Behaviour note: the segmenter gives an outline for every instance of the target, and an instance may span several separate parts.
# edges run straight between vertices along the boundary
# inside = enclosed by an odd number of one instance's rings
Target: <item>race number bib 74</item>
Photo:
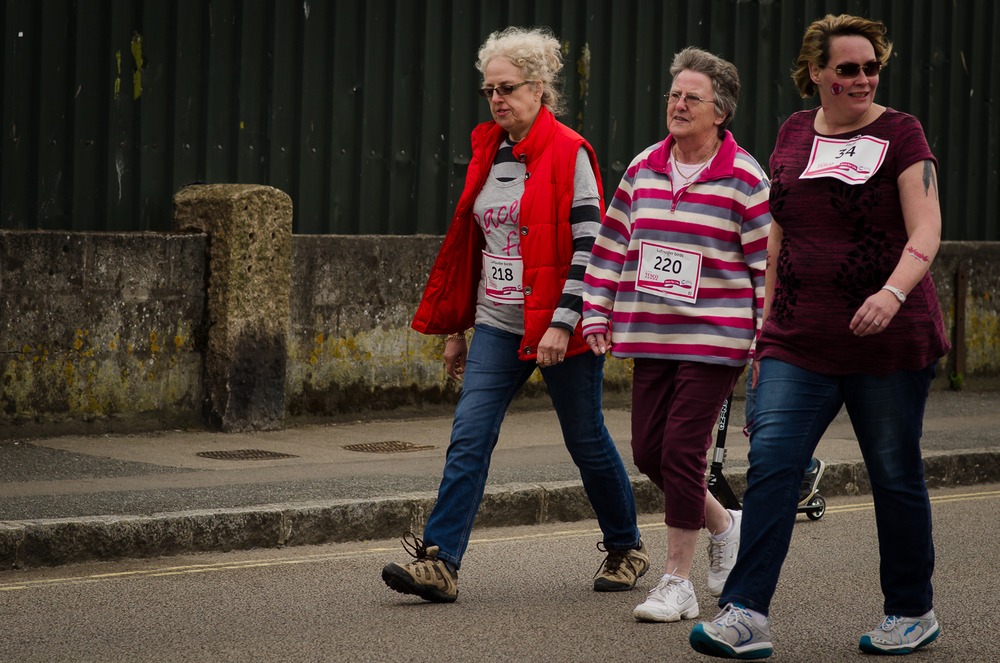
[[[524,298],[522,287],[523,264],[521,256],[497,256],[484,251],[485,293],[488,300],[501,304],[523,304]]]
[[[848,139],[835,139],[817,136],[813,140],[812,150],[807,165],[799,179],[806,179],[832,177],[853,185],[865,183],[875,174],[884,161],[888,149],[889,141],[883,140],[870,136],[859,136]]]
[[[700,253],[681,249],[657,242],[640,241],[639,254],[639,261],[636,280],[636,290],[646,293],[692,303],[697,301],[698,290],[702,257]]]

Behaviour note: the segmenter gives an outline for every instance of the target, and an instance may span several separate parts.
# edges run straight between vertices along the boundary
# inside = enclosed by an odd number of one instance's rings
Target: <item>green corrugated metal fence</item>
[[[735,62],[744,85],[732,132],[765,167],[779,126],[790,113],[816,103],[799,99],[788,74],[807,24],[827,13],[855,13],[886,21],[896,53],[882,75],[877,101],[920,117],[940,166],[945,240],[1000,240],[1000,39],[1000,6],[992,0],[712,0],[698,1],[616,0],[367,0],[7,0],[2,6],[3,123],[0,138],[0,227],[72,230],[169,230],[173,192],[191,182],[265,183],[287,192],[294,200],[296,233],[379,234],[442,233],[465,179],[471,127],[490,118],[486,103],[474,93],[482,79],[473,66],[478,46],[491,31],[510,25],[549,25],[566,45],[565,89],[570,107],[564,122],[580,130],[595,146],[609,197],[634,153],[665,135],[665,92],[673,52],[695,44]]]

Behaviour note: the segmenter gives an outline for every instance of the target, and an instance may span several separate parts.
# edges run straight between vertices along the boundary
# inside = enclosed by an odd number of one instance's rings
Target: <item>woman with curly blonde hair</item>
[[[416,561],[385,566],[381,576],[391,589],[435,602],[453,602],[457,596],[457,574],[483,494],[491,457],[511,399],[538,368],[542,373],[562,428],[565,443],[579,471],[604,536],[598,548],[607,554],[594,582],[595,591],[629,591],[649,566],[637,529],[634,495],[624,465],[604,424],[601,407],[604,358],[591,353],[581,334],[583,277],[603,213],[602,187],[594,151],[584,139],[554,118],[561,109],[556,77],[562,66],[559,41],[546,29],[511,28],[491,34],[480,50],[476,69],[483,73],[483,87],[478,93],[488,101],[493,121],[479,125],[472,133],[472,158],[461,197],[412,325],[420,333],[447,335],[444,353],[446,373],[463,382],[438,497],[421,539],[407,532],[403,542]],[[466,332],[473,327],[472,343],[467,345]]]

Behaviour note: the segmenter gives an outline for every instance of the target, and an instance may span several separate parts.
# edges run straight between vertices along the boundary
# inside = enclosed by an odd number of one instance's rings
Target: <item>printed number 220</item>
[[[667,273],[679,274],[683,268],[682,262],[679,260],[674,260],[670,258],[666,258],[661,256],[656,256],[654,268],[655,270]]]

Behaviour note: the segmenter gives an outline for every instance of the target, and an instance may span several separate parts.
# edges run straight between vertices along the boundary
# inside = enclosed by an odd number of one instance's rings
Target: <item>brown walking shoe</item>
[[[645,574],[649,567],[649,558],[645,551],[644,545],[640,540],[639,549],[619,550],[607,549],[602,542],[596,544],[599,550],[608,554],[595,576],[594,590],[599,592],[622,591],[631,590],[635,585],[639,577]]]
[[[402,566],[392,563],[385,566],[382,571],[382,578],[391,589],[404,594],[416,595],[426,600],[436,602],[454,602],[457,597],[457,571],[450,571],[443,560],[437,559],[439,546],[425,547],[424,542],[410,532],[405,532],[402,541],[403,546],[416,560]]]

